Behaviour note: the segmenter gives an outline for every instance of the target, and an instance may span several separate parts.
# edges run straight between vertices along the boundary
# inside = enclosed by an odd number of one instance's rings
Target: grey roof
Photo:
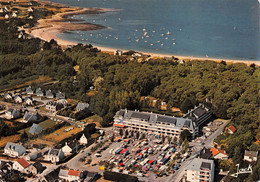
[[[257,157],[258,155],[258,151],[249,151],[245,150],[245,156],[253,157]]]
[[[43,168],[42,164],[38,161],[34,163],[33,166],[37,169],[37,173],[41,173],[43,169]]]
[[[192,112],[199,117],[203,115],[205,112],[206,114],[206,110],[200,106],[200,107],[197,108]]]
[[[19,110],[10,108],[9,107],[5,113],[11,112],[12,115],[14,115],[14,114],[17,110],[20,114]]]
[[[89,104],[87,103],[83,103],[79,102],[76,107],[77,110],[84,110],[84,109],[89,107]]]
[[[68,170],[60,169],[59,173],[59,177],[68,177]]]
[[[61,149],[53,149],[51,148],[48,153],[49,155],[53,155],[57,156],[59,154],[60,150]]]
[[[29,100],[33,101],[32,98],[28,97],[25,97],[24,99],[25,103],[28,99]]]
[[[211,168],[211,163],[206,162],[202,162],[200,167],[201,169],[205,169],[210,170]]]
[[[31,87],[31,86],[27,87],[26,88],[26,92],[29,93],[33,93],[33,91]]]
[[[208,109],[204,104],[200,104],[199,106],[195,106],[195,108],[189,111],[187,112],[189,113],[184,114],[183,117],[186,118],[193,120],[191,121],[195,121],[199,118],[206,113],[210,112],[209,111],[209,107]]]
[[[79,140],[76,140],[72,141],[66,144],[72,149],[77,148],[75,147],[80,145],[78,141]]]
[[[169,124],[181,128],[186,127],[192,130],[196,127],[194,122],[191,120],[187,118],[179,118],[171,116],[162,115],[153,113],[143,112],[127,110],[123,110],[123,109],[116,113],[115,117],[123,117],[123,119],[128,119],[135,118],[143,120],[144,119],[151,123],[156,123],[160,122]]]
[[[53,98],[53,94],[51,90],[47,90],[46,93],[47,98],[48,96],[52,96]]]
[[[37,124],[33,123],[33,124],[30,129],[29,132],[29,133],[33,134],[37,134],[41,132],[43,129],[42,127]]]
[[[12,94],[10,93],[6,93],[5,92],[4,97],[11,96],[12,98]]]
[[[17,95],[13,98],[16,99],[19,97],[22,99],[22,96],[18,95]]]
[[[19,151],[21,149],[25,149],[22,145],[10,142],[8,142],[5,147],[4,149],[8,149],[14,151]]]
[[[56,93],[56,99],[65,99],[65,94],[59,91]]]
[[[186,168],[187,170],[200,171],[202,169],[206,169],[210,170],[213,169],[214,161],[212,160],[198,158],[194,158],[191,162]]]
[[[211,151],[209,150],[211,149],[206,149],[204,146],[203,148],[200,152],[199,154],[199,158],[205,159],[209,159],[212,155]]]
[[[37,88],[36,90],[36,94],[39,95],[39,94],[43,94],[43,90],[41,88]]]
[[[58,178],[59,174],[58,176],[60,169],[60,167],[57,168],[46,175],[44,177],[47,181],[48,182],[54,182],[58,181],[59,177]]]

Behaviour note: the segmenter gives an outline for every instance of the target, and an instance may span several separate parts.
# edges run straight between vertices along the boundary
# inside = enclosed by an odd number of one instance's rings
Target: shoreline
[[[82,31],[97,30],[105,28],[109,28],[102,25],[87,23],[72,23],[74,22],[78,22],[77,20],[73,20],[68,18],[69,16],[83,14],[96,14],[103,13],[109,11],[114,11],[113,9],[95,8],[86,8],[72,7],[68,7],[68,10],[61,13],[58,13],[46,19],[42,19],[38,20],[38,25],[30,29],[26,29],[26,33],[36,38],[39,38],[46,41],[53,39],[61,46],[66,47],[70,45],[77,45],[78,43],[74,41],[65,40],[58,37],[59,33],[64,33],[68,31]],[[254,65],[260,66],[260,60],[243,60],[235,59],[215,58],[209,57],[207,58],[203,57],[189,56],[172,54],[148,52],[144,51],[133,50],[133,51],[139,52],[145,55],[149,55],[153,58],[159,58],[170,57],[174,56],[176,58],[186,60],[193,60],[204,61],[206,60],[219,62],[224,61],[228,63],[243,63],[247,65],[256,64]],[[111,54],[120,49],[103,46],[92,44],[93,46],[97,48],[103,52]],[[46,3],[50,3],[54,5],[60,5],[60,4],[47,1]],[[121,49],[124,53],[130,50],[126,50]]]

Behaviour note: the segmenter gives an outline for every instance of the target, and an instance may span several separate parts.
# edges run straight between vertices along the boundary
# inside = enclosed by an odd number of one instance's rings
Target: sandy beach
[[[70,41],[64,40],[58,37],[58,34],[63,33],[67,31],[80,31],[96,30],[100,29],[107,28],[101,25],[86,23],[77,23],[77,21],[66,18],[73,15],[96,13],[96,14],[101,13],[108,11],[114,11],[109,9],[95,8],[77,8],[73,7],[67,9],[69,10],[62,13],[58,13],[47,19],[43,19],[39,20],[37,26],[26,30],[27,33],[33,36],[41,39],[46,41],[50,41],[52,39],[56,40],[59,45],[64,46],[72,45],[76,45],[79,43]],[[228,63],[244,63],[248,65],[253,64],[260,66],[260,60],[240,60],[226,59],[206,57],[200,57],[186,56],[170,54],[164,54],[148,52],[144,52],[136,50],[133,50],[142,53],[146,55],[150,55],[152,57],[171,57],[173,56],[179,59],[190,60],[210,60],[218,62],[222,61],[226,61]],[[111,53],[111,54],[118,49],[100,46],[93,44],[91,44],[101,50],[102,52]],[[123,51],[130,51],[128,50],[124,50],[120,49]],[[48,2],[54,4],[56,3]]]

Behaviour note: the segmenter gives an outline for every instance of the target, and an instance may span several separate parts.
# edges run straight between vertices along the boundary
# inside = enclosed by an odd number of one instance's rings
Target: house
[[[48,161],[52,162],[53,163],[61,161],[64,157],[64,152],[60,149],[54,149],[50,148],[50,150],[49,150],[47,155],[46,156],[45,160]]]
[[[30,134],[35,135],[40,133],[44,130],[43,129],[40,125],[33,123],[33,124],[29,130],[29,132]]]
[[[31,95],[32,93],[33,95],[33,91],[31,87],[32,86],[27,86],[29,87],[26,87],[26,93]]]
[[[186,181],[197,182],[213,182],[214,180],[214,169],[215,171],[214,161],[212,160],[202,159],[198,158],[194,158],[187,166],[185,170],[186,171],[185,173]]]
[[[8,100],[12,99],[12,94],[10,93],[5,93],[4,95],[4,99]]]
[[[12,14],[12,18],[17,18],[18,17],[16,13],[14,11]]]
[[[37,88],[36,91],[36,95],[39,96],[44,96],[43,90],[41,88]]]
[[[214,159],[227,160],[228,159],[228,155],[224,150],[220,150],[214,147],[210,150],[212,153],[212,155]]]
[[[7,13],[5,16],[5,19],[9,19],[9,15]]]
[[[45,107],[45,108],[51,112],[55,112],[65,107],[64,106],[64,105],[56,101],[52,102],[54,101],[51,101],[47,103]]]
[[[28,97],[27,96],[24,100],[25,105],[33,105],[33,102],[32,98]]]
[[[84,134],[83,134],[80,139],[80,141],[79,139],[80,144],[84,144],[84,145],[88,144],[88,140]]]
[[[25,154],[25,159],[29,161],[30,160],[35,160],[43,155],[42,154],[42,153],[37,151],[36,152],[30,153],[26,155]]]
[[[42,173],[44,170],[44,166],[38,161],[33,164],[29,166],[28,171],[33,174],[35,175],[38,174]]]
[[[33,12],[34,11],[33,8],[30,7],[27,11],[29,12]]]
[[[23,118],[22,122],[26,123],[31,122],[33,122],[37,121],[37,115],[33,113],[26,112]]]
[[[18,95],[17,94],[14,98],[15,103],[22,103],[23,101],[22,96]]]
[[[245,150],[244,159],[245,161],[250,162],[256,162],[257,160],[258,155],[258,151],[251,151]]]
[[[59,91],[56,93],[56,97],[57,101],[59,99],[65,99],[65,94]]]
[[[62,104],[65,109],[68,105],[68,103],[66,99],[60,99],[56,101],[58,104]]]
[[[89,104],[87,103],[83,103],[79,102],[76,107],[76,111],[81,111],[89,107]]]
[[[23,155],[26,151],[26,150],[22,145],[9,142],[8,142],[5,147],[4,150],[4,154],[11,156],[13,156],[17,157]]]
[[[122,56],[123,52],[120,50],[117,50],[113,53],[115,54],[113,55]]]
[[[8,177],[9,179],[12,175],[13,174],[12,169],[12,162],[7,162],[0,160],[0,179],[2,179],[2,181],[8,181]]]
[[[79,181],[82,177],[83,179],[83,173],[79,171],[75,170],[69,170],[68,173],[68,181]]]
[[[47,90],[46,93],[46,97],[49,98],[54,98],[54,95],[51,90]]]
[[[19,117],[20,115],[20,111],[16,109],[8,108],[6,112],[5,113],[6,119],[14,119]]]
[[[32,15],[27,18],[29,19],[33,19],[34,17]]]
[[[24,158],[21,158],[17,160],[13,163],[13,169],[19,171],[19,172],[28,174],[29,173],[28,168],[30,165]]]
[[[80,145],[78,141],[76,140],[73,141],[68,143],[66,142],[64,146],[63,145],[62,150],[65,154],[66,155],[70,155],[72,152],[77,151]]]
[[[59,173],[58,177],[59,175],[59,178],[66,180],[68,180],[68,172],[69,170],[60,169]]]
[[[233,133],[237,130],[236,129],[233,125],[229,125],[231,126],[225,128],[226,132],[230,134],[235,134]]]
[[[208,149],[204,147],[203,147],[199,154],[198,153],[198,158],[207,159],[211,159],[212,155],[211,151],[209,150],[211,149]]]

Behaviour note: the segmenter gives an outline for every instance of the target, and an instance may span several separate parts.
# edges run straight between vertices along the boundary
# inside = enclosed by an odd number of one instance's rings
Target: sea
[[[100,14],[74,15],[69,18],[80,20],[80,23],[90,23],[103,25],[108,28],[92,31],[75,31],[59,34],[58,36],[63,39],[75,42],[119,49],[185,56],[203,57],[227,59],[248,60],[260,60],[260,1],[256,0],[50,0],[53,2],[65,4],[71,6],[94,8],[108,8],[113,10]]]

